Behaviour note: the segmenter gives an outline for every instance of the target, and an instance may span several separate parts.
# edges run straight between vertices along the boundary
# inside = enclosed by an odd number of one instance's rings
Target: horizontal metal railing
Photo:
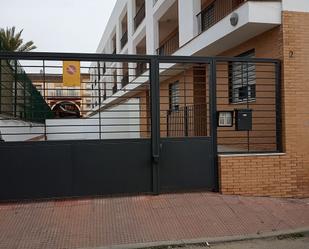
[[[172,137],[217,137],[219,152],[268,152],[281,151],[280,61],[272,59],[245,58],[203,57],[91,54],[43,53],[18,53],[0,52],[1,61],[0,122],[0,131],[5,141],[62,140],[152,138],[159,130],[159,138]],[[39,118],[30,120],[22,117],[28,116],[28,110],[21,105],[28,99],[28,95],[6,87],[14,85],[16,80],[22,87],[21,78],[17,77],[14,70],[4,71],[3,61],[18,62],[30,81],[31,87],[39,96],[33,99],[32,105],[38,105],[38,108],[32,108],[32,115]],[[63,61],[80,61],[80,81],[74,87],[63,85]],[[236,131],[236,110],[249,109],[253,112],[252,131]],[[217,127],[217,111],[227,111],[232,112],[234,122],[231,127]],[[14,109],[22,114],[14,117]]]
[[[206,103],[204,104],[200,104],[181,107],[176,110],[167,110],[167,137],[179,137],[186,136],[184,137],[193,136],[207,136],[207,116]]]
[[[167,40],[163,42],[157,50],[157,54],[162,56],[165,55],[171,55],[179,49],[179,34],[178,30],[176,31],[174,31]]]
[[[199,27],[199,33],[201,33],[207,30],[233,11],[246,1],[247,0],[233,0],[229,1],[223,0],[215,0],[205,7],[197,16]]]

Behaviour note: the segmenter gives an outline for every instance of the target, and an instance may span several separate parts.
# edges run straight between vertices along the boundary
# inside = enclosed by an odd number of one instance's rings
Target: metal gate
[[[35,53],[18,53],[0,52],[0,129],[4,142],[0,142],[0,200],[51,198],[93,196],[116,194],[160,193],[167,191],[218,190],[217,147],[217,58],[125,55]],[[228,61],[233,59],[219,59]]]

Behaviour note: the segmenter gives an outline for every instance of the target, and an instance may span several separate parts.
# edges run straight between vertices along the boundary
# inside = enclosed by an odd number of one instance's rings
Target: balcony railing
[[[121,48],[125,48],[124,47],[126,44],[128,40],[128,35],[127,31],[125,31],[121,39]]]
[[[135,17],[134,18],[134,24],[135,30],[137,29],[144,19],[145,17],[145,2],[140,8],[137,13]]]
[[[202,10],[197,16],[199,25],[199,33],[201,33],[207,30],[213,26],[237,8],[242,4],[248,0],[233,0],[229,1],[223,0],[215,0],[215,1]]]
[[[143,62],[138,62],[136,66],[136,77],[138,77],[144,73],[147,69],[147,63]]]
[[[199,104],[201,105],[196,105],[181,107],[176,110],[167,110],[167,136],[170,137],[196,136],[207,136],[207,115],[205,105]]]
[[[170,37],[169,39],[168,39],[163,43],[161,45],[157,50],[157,54],[160,55],[170,55],[177,51],[179,48],[179,35],[178,31],[175,31]]]

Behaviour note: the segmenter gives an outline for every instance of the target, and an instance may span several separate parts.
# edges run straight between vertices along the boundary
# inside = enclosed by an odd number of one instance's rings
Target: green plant
[[[23,42],[22,35],[23,29],[16,33],[16,29],[13,25],[13,27],[4,29],[5,28],[0,28],[0,49],[3,50],[7,51],[24,52],[28,52],[37,48],[35,46],[33,41],[29,41],[25,43]]]

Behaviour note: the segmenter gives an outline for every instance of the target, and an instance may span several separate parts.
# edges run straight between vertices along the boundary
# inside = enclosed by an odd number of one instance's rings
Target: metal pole
[[[184,108],[184,126],[185,132],[184,136],[187,137],[188,137],[188,108],[186,105]]]
[[[14,79],[15,77],[14,82],[14,117],[17,117],[17,60],[15,60],[15,72],[14,77],[15,75]]]
[[[218,159],[217,138],[217,114],[216,116],[217,110],[217,92],[216,87],[217,81],[216,70],[217,72],[216,65],[217,61],[215,59],[211,59],[210,66],[211,67],[210,71],[210,75],[209,86],[210,92],[209,96],[210,100],[210,110],[211,128],[211,132],[212,146],[213,152],[212,154],[213,158],[214,180],[215,180],[214,185],[214,191],[219,191],[219,182],[218,163]]]
[[[2,111],[2,61],[0,57],[0,115]]]
[[[98,78],[98,87],[99,103],[99,138],[101,141],[101,136],[102,132],[101,127],[101,110],[100,112],[101,104],[101,89],[100,84],[101,86],[100,78],[101,80],[100,67],[100,62],[97,62]]]
[[[24,79],[23,86],[23,91],[24,105],[24,114],[23,117],[25,121],[26,119],[26,93],[27,83]]]
[[[188,137],[188,114],[187,101],[186,94],[187,96],[186,83],[186,79],[185,70],[183,70],[183,74],[184,86],[184,127],[185,125],[184,130],[185,128],[184,132],[184,136],[187,137]]]
[[[166,121],[167,124],[167,128],[166,126],[167,130],[167,137],[169,137],[169,127],[170,129],[169,124],[169,109],[167,112],[167,117],[166,115],[167,123]]]
[[[159,69],[159,62],[157,58],[152,58],[150,66],[150,81],[151,103],[151,134],[152,156],[152,180],[153,194],[159,194],[160,190],[159,171],[160,146],[160,92]]]
[[[44,101],[46,101],[46,80],[45,65],[45,60],[43,60],[43,93]],[[46,115],[43,116],[45,116],[44,119],[44,140],[47,141],[47,134],[46,119]]]
[[[246,106],[247,104],[247,109],[249,109],[249,64],[247,61],[246,66],[246,89],[247,101]],[[250,132],[248,129],[247,134],[247,150],[249,154],[250,151]],[[243,67],[241,68],[243,69]],[[243,70],[242,71],[243,74]]]

